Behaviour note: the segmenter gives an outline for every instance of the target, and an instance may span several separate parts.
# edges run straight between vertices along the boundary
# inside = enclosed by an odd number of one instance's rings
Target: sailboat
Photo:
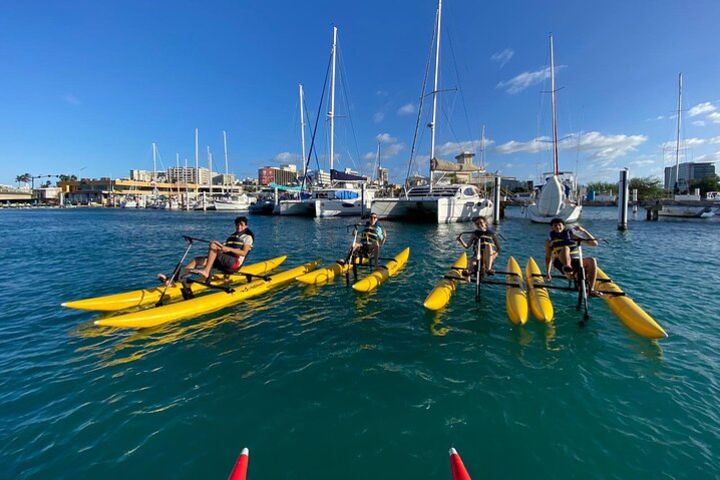
[[[288,188],[287,191],[295,192],[296,198],[290,198],[279,200],[274,209],[274,213],[281,215],[304,216],[315,216],[314,201],[311,192],[304,192],[301,187],[297,193],[294,188]],[[307,182],[307,164],[305,154],[305,129],[304,94],[303,85],[299,83],[300,121],[301,143],[303,166],[303,172],[304,178],[303,183]]]
[[[576,178],[574,172],[560,172],[559,167],[558,141],[556,92],[555,83],[554,49],[553,37],[550,34],[550,54],[552,129],[553,171],[545,174],[545,183],[542,188],[536,202],[528,206],[527,211],[531,221],[538,223],[550,223],[552,219],[559,218],[568,223],[574,223],[578,221],[582,211],[582,207],[574,196],[576,188]]]
[[[334,134],[336,69],[337,47],[337,27],[333,27],[333,35],[331,69],[330,107],[328,117],[330,129],[329,134],[329,162],[331,181],[331,188],[316,191],[314,204],[315,204],[315,217],[352,216],[360,216],[369,211],[375,190],[366,188],[367,178],[348,171],[342,172],[334,169]]]
[[[710,218],[715,214],[710,206],[706,206],[690,204],[677,203],[673,205],[662,205],[662,207],[658,212],[658,216],[686,218]],[[677,128],[675,155],[674,179],[671,177],[673,185],[674,199],[677,202],[682,202],[683,198],[679,195],[679,174],[681,142],[680,138],[682,126],[682,94],[683,78],[682,73],[679,73],[678,82]],[[700,200],[699,196],[696,200]]]
[[[250,198],[245,193],[239,194],[225,191],[226,187],[226,180],[229,176],[228,148],[227,147],[227,133],[223,130],[224,157],[225,163],[225,175],[223,178],[223,194],[214,198],[215,209],[219,211],[248,211],[251,204]]]
[[[442,0],[439,0],[436,14],[435,29],[435,52],[432,119],[428,126],[431,131],[430,158],[430,172],[429,185],[418,185],[407,189],[401,198],[375,198],[371,203],[371,212],[380,218],[391,219],[407,219],[440,223],[467,222],[478,216],[488,217],[492,215],[493,203],[483,196],[477,187],[469,183],[455,183],[456,179],[463,177],[469,179],[475,174],[484,172],[484,168],[472,163],[473,153],[463,151],[456,157],[457,163],[436,159],[436,137],[437,99],[439,91],[439,79]],[[452,182],[443,181],[447,174],[455,178]],[[436,182],[436,174],[440,174]],[[421,108],[417,115],[421,115]]]

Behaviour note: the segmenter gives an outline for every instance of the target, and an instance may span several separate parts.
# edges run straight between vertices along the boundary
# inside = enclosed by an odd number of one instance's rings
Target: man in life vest
[[[386,234],[384,230],[378,223],[378,218],[377,214],[372,213],[369,219],[358,233],[359,238],[359,242],[354,242],[346,258],[350,259],[355,253],[364,258],[373,259],[374,265],[378,265],[380,249],[386,240]]]
[[[551,221],[551,228],[548,238],[545,243],[545,262],[548,282],[552,279],[551,271],[553,266],[562,273],[565,277],[572,280],[580,269],[580,248],[583,243],[591,247],[598,247],[598,241],[584,227],[576,226],[568,230],[563,219],[556,218]],[[582,256],[582,265],[584,269],[589,296],[599,297],[604,295],[594,289],[597,277],[597,262],[595,258]]]
[[[476,229],[467,243],[463,238],[461,233],[456,240],[466,249],[473,247],[473,254],[470,272],[477,272],[477,262],[478,248],[480,248],[481,259],[483,272],[488,275],[494,275],[493,265],[501,250],[500,242],[496,233],[488,227],[487,218],[480,216],[473,219]]]
[[[235,230],[226,240],[224,244],[216,240],[210,242],[207,255],[193,258],[184,268],[179,277],[184,278],[190,273],[194,273],[206,279],[210,278],[211,270],[214,268],[226,274],[231,274],[238,271],[251,251],[254,243],[254,234],[247,226],[249,221],[245,216],[235,218]],[[163,282],[171,281],[161,274],[157,277]]]

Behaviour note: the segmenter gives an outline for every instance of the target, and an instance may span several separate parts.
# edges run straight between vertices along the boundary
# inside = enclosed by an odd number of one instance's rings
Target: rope
[[[315,144],[315,140],[318,127],[318,123],[322,107],[328,79],[330,68],[331,63],[329,61],[326,70],[326,74],[324,82],[320,101],[318,106],[318,110],[312,135],[310,149],[308,153],[308,157],[306,161],[306,171],[309,164]],[[303,192],[306,181],[305,176],[301,185],[301,192]],[[317,154],[316,159],[317,161]],[[319,163],[318,168],[319,170]]]

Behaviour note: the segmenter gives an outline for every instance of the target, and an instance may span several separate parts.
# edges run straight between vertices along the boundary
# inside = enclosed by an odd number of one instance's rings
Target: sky
[[[174,166],[177,154],[194,166],[194,128],[200,129],[200,163],[205,166],[207,146],[212,150],[215,170],[223,170],[222,130],[228,131],[230,172],[256,178],[259,166],[301,162],[298,83],[304,83],[308,113],[314,123],[328,66],[333,24],[339,28],[339,58],[336,106],[336,167],[371,172],[380,141],[381,165],[390,169],[390,179],[402,183],[407,172],[428,173],[430,97],[425,95],[415,162],[408,166],[437,5],[436,0],[337,2],[321,1],[129,1],[3,2],[0,9],[0,184],[12,184],[18,174],[74,174],[80,177],[126,177],[132,168],[153,170],[151,142],[157,142],[162,167]],[[444,0],[436,155],[448,160],[462,150],[478,151],[483,124],[487,137],[485,156],[488,170],[523,180],[535,180],[551,166],[548,34],[554,34],[561,169],[578,171],[581,183],[597,180],[616,181],[620,168],[629,168],[632,176],[661,176],[663,167],[673,164],[679,72],[684,74],[682,145],[683,160],[720,162],[720,63],[717,51],[720,1],[508,1]],[[317,165],[328,170],[327,97],[316,136]]]

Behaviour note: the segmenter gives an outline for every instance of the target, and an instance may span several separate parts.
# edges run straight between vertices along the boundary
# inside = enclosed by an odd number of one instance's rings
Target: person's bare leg
[[[600,292],[595,291],[595,286],[597,278],[597,264],[596,259],[592,258],[584,259],[583,263],[586,271],[586,275],[588,287],[588,291],[596,295]]]
[[[210,273],[215,260],[222,249],[215,244],[211,243],[208,250],[208,254],[206,259],[205,264],[202,269],[196,269],[191,271],[201,276],[206,280],[210,277]]]
[[[487,270],[490,272],[494,271],[493,267],[494,263],[498,256],[498,254],[495,250],[491,249],[491,254],[489,255],[488,266]]]

